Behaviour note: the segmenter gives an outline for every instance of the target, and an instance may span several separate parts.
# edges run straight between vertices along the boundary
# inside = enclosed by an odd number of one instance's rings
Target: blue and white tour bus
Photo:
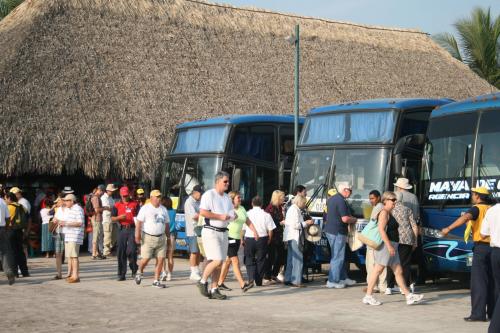
[[[232,115],[185,123],[177,126],[173,144],[163,169],[161,183],[162,193],[171,197],[177,210],[176,224],[179,231],[176,245],[177,250],[186,250],[183,207],[186,199],[195,185],[200,185],[206,190],[212,188],[214,184],[214,175],[221,170],[229,172],[231,176],[231,188],[239,191],[242,196],[242,203],[248,208],[253,196],[258,195],[262,197],[265,203],[269,202],[272,192],[277,189],[288,190],[294,157],[294,117],[286,115]],[[299,127],[303,122],[303,118],[299,118]]]

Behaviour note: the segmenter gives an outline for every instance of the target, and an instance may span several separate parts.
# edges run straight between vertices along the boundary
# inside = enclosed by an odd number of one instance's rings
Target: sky
[[[417,29],[427,33],[434,34],[444,32],[455,33],[453,23],[459,19],[469,16],[472,9],[476,7],[491,8],[492,17],[500,15],[500,1],[496,0],[395,0],[263,0],[212,0],[218,3],[225,3],[240,7],[247,6],[300,15],[324,18],[361,24]]]

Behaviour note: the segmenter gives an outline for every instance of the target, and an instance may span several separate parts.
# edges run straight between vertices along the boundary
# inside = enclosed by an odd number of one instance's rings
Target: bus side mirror
[[[392,167],[394,175],[398,176],[398,177],[402,175],[403,171],[402,162],[402,154],[400,153],[398,154],[394,154],[392,160],[393,167],[392,165]]]
[[[396,142],[393,153],[395,155],[401,154],[405,149],[407,147],[411,145],[422,145],[426,142],[426,138],[424,134],[412,134],[414,135],[409,135],[402,137]]]
[[[232,178],[231,189],[234,191],[239,191],[241,178],[241,169],[239,168],[235,168],[233,169]]]

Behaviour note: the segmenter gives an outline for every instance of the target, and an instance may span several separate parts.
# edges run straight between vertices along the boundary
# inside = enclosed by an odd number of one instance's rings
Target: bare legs
[[[209,261],[205,268],[203,272],[202,281],[207,281],[211,275],[212,283],[211,287],[212,289],[217,288],[217,287],[220,275],[222,261],[220,260],[212,260],[210,261]]]
[[[380,275],[383,271],[385,267],[379,264],[376,264],[371,274],[368,278],[367,295],[373,295],[373,290],[377,282]],[[403,271],[401,266],[402,265],[399,264],[391,266],[394,273],[397,283],[404,295],[408,295],[409,291],[406,285],[403,275]]]
[[[227,258],[224,262],[222,266],[220,277],[218,282],[218,286],[219,285],[223,284],[226,278],[229,271],[229,268],[232,264],[233,268],[233,272],[236,278],[239,283],[241,288],[243,288],[245,284],[241,273],[238,256],[234,256],[234,257]]]
[[[165,258],[163,257],[157,257],[156,260],[155,270],[155,274],[154,277],[155,281],[158,281],[164,265]],[[151,259],[143,258],[140,263],[139,266],[139,271],[142,276],[144,269],[147,265]]]

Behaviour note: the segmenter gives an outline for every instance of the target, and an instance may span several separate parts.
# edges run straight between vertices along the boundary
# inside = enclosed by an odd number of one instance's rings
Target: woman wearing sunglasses
[[[373,296],[373,290],[377,282],[379,276],[385,267],[389,267],[393,270],[397,284],[402,292],[405,296],[407,305],[411,305],[417,303],[422,300],[423,295],[411,294],[407,287],[403,276],[403,272],[398,253],[399,231],[399,225],[396,220],[391,214],[397,200],[394,192],[383,192],[382,201],[384,207],[379,214],[377,219],[379,232],[383,241],[379,248],[374,251],[375,266],[372,271],[371,276],[368,277],[368,285],[366,294],[362,301],[364,304],[373,305],[381,305],[382,303],[376,300]]]

